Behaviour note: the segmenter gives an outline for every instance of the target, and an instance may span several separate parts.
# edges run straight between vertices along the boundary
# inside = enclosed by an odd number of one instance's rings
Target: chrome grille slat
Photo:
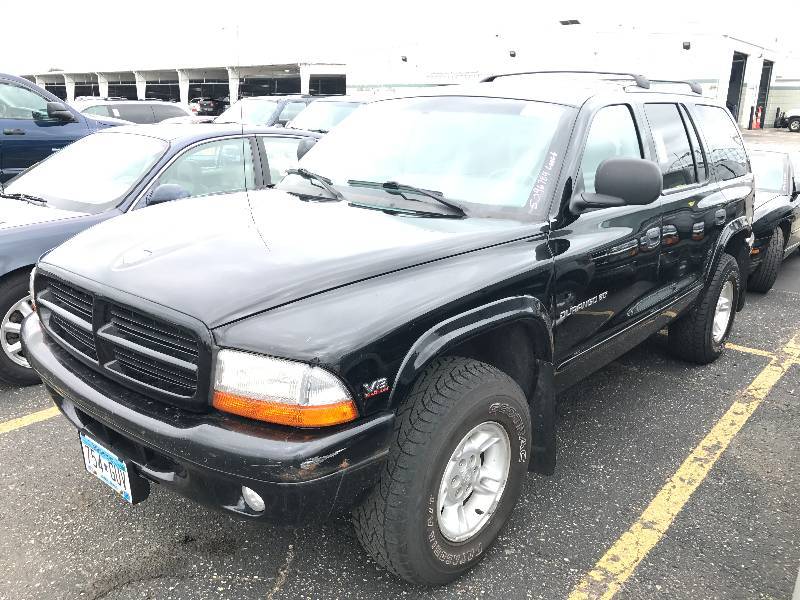
[[[193,393],[197,383],[195,378],[184,377],[179,374],[161,369],[158,364],[153,361],[136,356],[121,349],[116,349],[115,354],[120,370],[130,377],[132,372],[144,375],[145,383],[181,395],[185,395]]]
[[[96,361],[97,359],[97,354],[93,336],[89,333],[81,329],[59,315],[55,313],[51,316],[51,322],[55,327],[55,333],[81,353]]]
[[[51,280],[50,285],[51,295],[56,302],[66,306],[62,307],[68,310],[72,308],[74,312],[91,322],[92,312],[92,301],[89,295],[71,289],[67,286]]]
[[[197,342],[176,331],[164,332],[153,327],[152,323],[141,319],[132,318],[130,311],[126,315],[115,307],[111,311],[111,321],[123,336],[134,342],[138,342],[153,349],[169,354],[188,361],[195,361],[198,355]]]

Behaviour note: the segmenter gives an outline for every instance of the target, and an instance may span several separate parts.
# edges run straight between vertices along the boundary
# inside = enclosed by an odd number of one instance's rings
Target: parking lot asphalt
[[[84,471],[76,433],[60,415],[0,434],[0,598],[373,598],[377,597],[472,598],[562,598],[571,595],[608,549],[630,528],[686,458],[784,345],[800,330],[800,256],[787,260],[773,291],[765,296],[749,294],[746,310],[737,316],[732,348],[714,364],[700,368],[670,358],[658,336],[603,369],[559,398],[559,462],[554,477],[529,475],[512,520],[479,567],[455,583],[440,589],[419,589],[400,582],[372,563],[360,548],[347,521],[297,528],[256,525],[205,509],[156,487],[146,502],[130,508]],[[789,598],[800,563],[800,481],[797,425],[800,421],[800,366],[790,365],[738,432],[672,522],[618,590],[618,598]],[[44,389],[0,389],[0,424],[49,407]]]

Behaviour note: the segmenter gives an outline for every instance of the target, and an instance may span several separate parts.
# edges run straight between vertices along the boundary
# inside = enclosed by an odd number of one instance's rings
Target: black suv
[[[750,251],[753,178],[739,131],[725,108],[686,85],[656,83],[639,76],[588,73],[560,75],[520,74],[494,77],[468,88],[449,88],[365,105],[319,142],[275,189],[231,195],[225,201],[198,199],[165,204],[114,219],[80,234],[42,258],[31,280],[37,312],[24,321],[22,334],[28,356],[64,415],[78,428],[86,467],[132,503],[145,498],[152,482],[243,517],[288,523],[352,512],[358,537],[372,558],[410,582],[435,585],[451,581],[478,562],[510,516],[528,470],[551,474],[555,465],[555,395],[667,326],[670,346],[685,360],[706,364],[720,356],[742,301]]]

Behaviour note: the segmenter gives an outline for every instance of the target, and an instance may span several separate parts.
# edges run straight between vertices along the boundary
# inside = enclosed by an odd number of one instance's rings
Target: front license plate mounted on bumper
[[[130,463],[122,459],[86,434],[81,431],[80,436],[80,442],[86,470],[111,488],[126,501],[131,504],[135,504],[147,498],[149,491],[149,482],[138,475],[134,472]]]

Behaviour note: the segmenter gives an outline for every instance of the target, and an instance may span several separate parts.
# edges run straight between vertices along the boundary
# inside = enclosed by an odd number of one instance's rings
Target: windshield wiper
[[[46,206],[47,202],[45,199],[35,196],[22,193],[8,193],[2,192],[0,196],[12,199],[24,201],[33,204],[42,206]]]
[[[382,183],[359,180],[347,180],[349,185],[384,189],[390,193],[398,194],[407,200],[412,201],[422,202],[422,200],[408,197],[405,193],[410,193],[420,195],[432,199],[454,211],[460,216],[466,216],[464,209],[456,204],[444,198],[442,192],[417,187],[393,181],[387,181]]]
[[[343,195],[333,187],[331,180],[323,176],[310,171],[301,167],[299,168],[291,168],[286,171],[287,174],[291,174],[298,175],[310,181],[314,181],[318,183],[338,201],[344,200]]]

